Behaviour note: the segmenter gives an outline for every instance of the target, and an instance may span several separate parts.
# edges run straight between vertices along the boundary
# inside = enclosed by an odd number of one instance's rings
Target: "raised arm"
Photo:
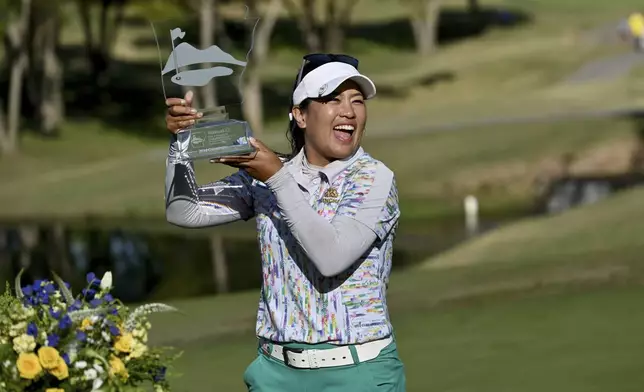
[[[223,179],[213,183],[201,186],[197,185],[193,164],[181,158],[180,149],[173,135],[166,164],[165,190],[166,194],[166,218],[168,222],[181,227],[196,228],[220,225],[239,220],[248,220],[254,216],[253,202],[251,189],[252,185],[252,178],[242,171],[233,174]]]
[[[191,125],[203,115],[191,107],[193,96],[192,92],[188,92],[184,98],[169,98],[166,102],[168,109],[166,116],[166,123],[168,131],[172,134],[168,156],[166,162],[165,190],[166,210],[166,218],[168,222],[178,226],[192,228],[220,225],[242,219],[246,220],[254,216],[252,193],[252,178],[242,170],[217,182],[202,186],[197,185],[193,164],[184,157],[183,150],[188,146],[182,146],[178,143],[176,135],[178,131]]]
[[[374,244],[377,239],[384,239],[396,224],[400,215],[397,192],[393,173],[385,165],[373,163],[373,167],[364,167],[355,177],[359,179],[344,193],[336,214],[330,222],[318,214],[311,207],[288,170],[283,168],[268,180],[267,184],[275,194],[280,209],[286,222],[297,241],[321,274],[325,276],[334,276],[343,272],[364,255]]]

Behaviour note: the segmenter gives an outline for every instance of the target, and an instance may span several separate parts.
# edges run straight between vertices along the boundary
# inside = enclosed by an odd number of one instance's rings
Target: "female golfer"
[[[201,186],[197,185],[192,165],[185,160],[175,137],[171,140],[166,172],[166,212],[168,222],[183,227],[207,227],[255,217],[262,259],[263,281],[256,326],[260,355],[247,367],[244,378],[249,391],[274,392],[331,391],[405,391],[405,377],[394,339],[385,296],[391,267],[393,241],[400,214],[394,175],[384,164],[367,154],[361,147],[367,116],[365,101],[375,96],[376,89],[372,81],[358,72],[358,60],[344,55],[315,54],[306,56],[297,76],[293,92],[289,128],[293,154],[282,159],[258,140],[250,139],[257,151],[249,156],[219,158],[217,162],[240,168],[237,172],[217,182]],[[183,98],[168,99],[167,127],[172,134],[194,123],[202,115],[191,108],[192,93]]]

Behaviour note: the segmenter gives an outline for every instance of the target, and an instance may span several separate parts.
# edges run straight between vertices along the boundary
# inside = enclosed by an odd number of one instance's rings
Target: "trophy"
[[[246,14],[242,24],[246,26],[244,34],[236,31],[236,37],[243,36],[244,44],[235,43],[228,37],[231,54],[214,44],[196,46],[186,41],[192,40],[204,42],[212,42],[211,38],[200,29],[199,23],[186,21],[163,21],[151,22],[161,63],[161,79],[164,97],[182,97],[187,90],[192,90],[196,99],[197,111],[203,113],[203,117],[196,119],[194,124],[177,132],[178,152],[183,158],[190,161],[216,158],[224,156],[247,155],[255,151],[248,138],[253,134],[248,122],[244,121],[241,108],[243,75],[252,49],[254,28],[259,19],[250,19]],[[207,104],[216,100],[220,104],[213,106]],[[213,91],[220,93],[208,98],[207,94],[215,95]]]

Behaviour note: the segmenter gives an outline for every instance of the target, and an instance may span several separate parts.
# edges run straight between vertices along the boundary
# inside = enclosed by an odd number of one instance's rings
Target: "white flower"
[[[93,382],[92,390],[98,390],[103,384],[103,380],[101,379],[95,379]]]
[[[11,361],[7,360],[3,362],[3,366],[7,368],[11,366]]]
[[[93,368],[99,373],[103,373],[104,371],[104,370],[100,364],[94,364]]]
[[[87,367],[87,365],[88,365],[86,361],[79,361],[75,363],[75,367],[79,369],[83,369]]]
[[[104,274],[104,275],[100,283],[100,288],[103,290],[109,290],[112,286],[112,273],[109,271]]]
[[[99,320],[99,316],[95,315],[92,315],[90,318],[90,322],[93,324],[97,322]]]
[[[9,334],[11,337],[15,337],[20,335],[26,330],[27,324],[27,323],[23,321],[16,324],[12,325],[10,329]]]
[[[30,352],[34,350],[36,346],[36,343],[34,337],[29,335],[24,334],[13,339],[13,347],[15,351],[19,354],[21,353]]]
[[[104,331],[101,332],[103,338],[106,342],[110,342],[111,338],[109,334]]]
[[[98,374],[96,370],[92,368],[88,368],[90,369],[85,370],[84,375],[85,379],[91,381],[91,380],[95,380],[97,378]]]

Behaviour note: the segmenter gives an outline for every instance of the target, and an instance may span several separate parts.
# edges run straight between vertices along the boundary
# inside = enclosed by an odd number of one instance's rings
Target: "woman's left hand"
[[[245,170],[250,175],[256,179],[263,182],[267,180],[280,170],[283,166],[282,162],[276,154],[262,143],[254,138],[249,138],[249,143],[257,149],[253,154],[238,156],[226,156],[210,160],[211,163],[222,163],[229,166]]]

